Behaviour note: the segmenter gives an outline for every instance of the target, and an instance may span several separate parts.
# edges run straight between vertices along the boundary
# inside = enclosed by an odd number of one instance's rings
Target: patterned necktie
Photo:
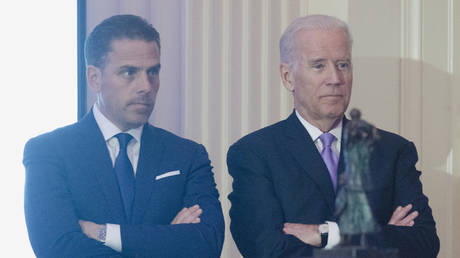
[[[117,157],[115,163],[114,169],[117,177],[120,190],[127,220],[130,221],[133,202],[134,202],[134,196],[135,180],[133,168],[127,154],[127,146],[130,141],[133,137],[129,134],[125,133],[120,133],[115,136],[118,140],[119,144],[119,152]]]
[[[335,191],[337,187],[337,173],[338,159],[334,153],[333,152],[331,146],[334,140],[335,140],[335,136],[330,133],[324,133],[319,137],[323,145],[323,149],[322,150],[321,155],[329,171],[329,172],[334,188]]]

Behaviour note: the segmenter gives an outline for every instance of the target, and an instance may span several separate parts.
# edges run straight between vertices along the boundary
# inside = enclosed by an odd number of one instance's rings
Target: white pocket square
[[[178,175],[180,174],[180,170],[173,170],[175,171],[170,171],[162,174],[155,177],[155,180],[157,180],[167,177]]]

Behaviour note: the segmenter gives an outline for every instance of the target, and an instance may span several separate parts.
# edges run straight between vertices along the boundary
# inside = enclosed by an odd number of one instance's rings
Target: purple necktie
[[[334,140],[335,140],[335,136],[330,133],[324,133],[319,137],[322,143],[323,147],[321,154],[322,157],[329,171],[330,176],[334,187],[334,190],[336,190],[337,184],[337,171],[338,159],[334,153],[333,152],[331,146]]]

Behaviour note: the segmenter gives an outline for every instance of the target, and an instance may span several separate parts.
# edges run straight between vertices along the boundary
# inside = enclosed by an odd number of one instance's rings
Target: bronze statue
[[[375,220],[368,202],[366,195],[366,190],[372,189],[372,179],[370,175],[370,160],[375,141],[379,138],[376,127],[361,119],[361,114],[359,110],[354,109],[350,112],[351,120],[344,127],[342,152],[343,151],[345,166],[345,171],[339,178],[339,186],[336,201],[336,215],[344,244],[350,241],[353,236],[360,236],[360,245],[366,245],[366,235],[378,233],[380,227]]]

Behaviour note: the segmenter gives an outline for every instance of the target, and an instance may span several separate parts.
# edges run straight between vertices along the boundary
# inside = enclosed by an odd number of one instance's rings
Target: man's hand
[[[90,238],[94,239],[99,241],[98,237],[98,233],[100,229],[103,229],[104,225],[100,225],[90,221],[79,220],[79,223],[82,230],[84,234]]]
[[[320,225],[312,225],[293,223],[285,223],[284,225],[283,232],[286,234],[292,235],[296,237],[300,240],[307,244],[318,247],[321,245],[321,237],[318,231],[318,226]]]
[[[417,211],[414,211],[407,215],[410,210],[411,210],[413,205],[409,204],[404,207],[398,206],[393,213],[392,217],[388,223],[389,225],[402,226],[407,226],[412,227],[414,224],[414,219],[419,215]]]
[[[200,223],[200,216],[202,213],[202,209],[200,209],[199,204],[198,206],[197,204],[193,206],[188,208],[184,207],[175,217],[171,223],[171,225],[176,224],[183,224],[196,223]]]

